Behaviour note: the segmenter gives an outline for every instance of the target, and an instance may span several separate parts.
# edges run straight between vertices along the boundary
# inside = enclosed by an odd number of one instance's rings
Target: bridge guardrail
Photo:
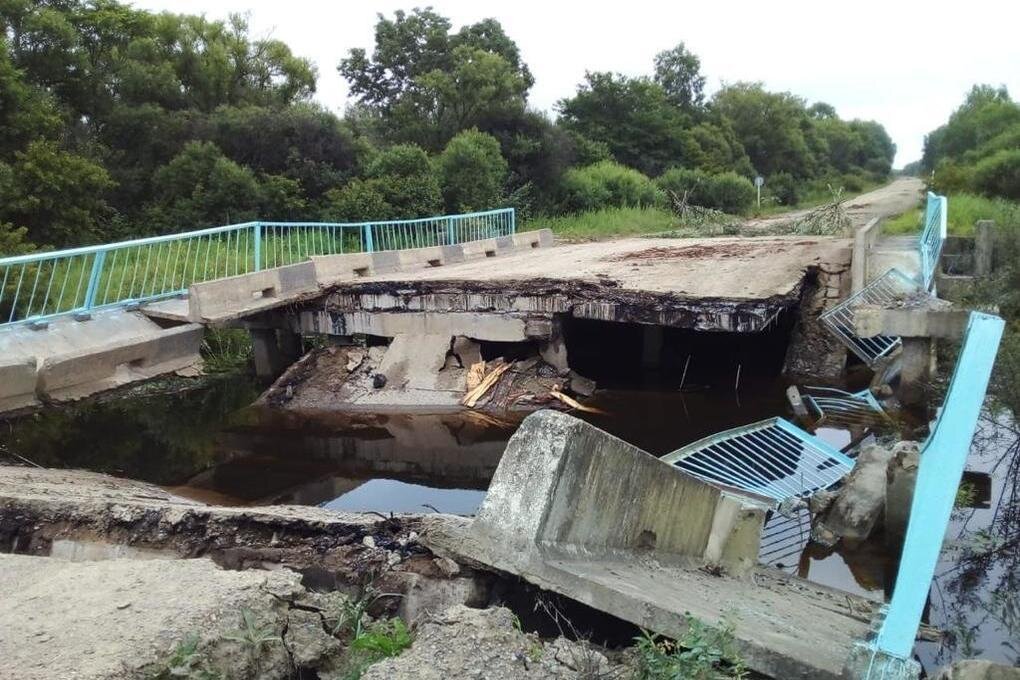
[[[482,212],[415,219],[353,223],[281,222],[250,222],[181,233],[71,249],[0,258],[0,328],[13,324],[39,321],[70,314],[86,314],[96,309],[149,302],[182,294],[194,283],[301,262],[310,256],[440,246],[510,235],[516,233],[515,209],[507,208]]]
[[[919,244],[922,285],[925,290],[931,290],[938,267],[942,249],[947,236],[947,226],[948,206],[946,197],[937,195],[928,191],[926,204],[925,219],[922,231],[919,237]]]

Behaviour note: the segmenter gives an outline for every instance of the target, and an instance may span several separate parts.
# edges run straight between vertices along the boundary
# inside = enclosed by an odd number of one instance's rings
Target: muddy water
[[[250,408],[257,389],[245,379],[222,379],[196,390],[154,394],[60,409],[0,426],[0,447],[44,466],[85,468],[153,482],[184,495],[212,503],[237,504],[299,503],[352,511],[397,512],[441,511],[468,515],[476,511],[517,421],[477,415],[340,415],[333,413],[291,413]],[[971,457],[971,468],[991,472],[993,482],[988,507],[957,511],[950,537],[957,542],[945,552],[928,615],[935,626],[955,631],[954,638],[918,646],[920,657],[929,670],[960,656],[978,655],[1016,663],[1020,652],[1020,554],[1020,498],[1016,486],[1018,459],[1015,441],[1001,428],[980,438]],[[770,416],[789,416],[782,382],[751,377],[740,385],[683,391],[664,386],[602,390],[591,403],[600,412],[580,415],[592,423],[658,456],[708,434]],[[774,520],[763,542],[762,560],[796,575],[856,593],[882,599],[889,592],[896,566],[880,539],[848,551],[828,552],[805,547],[808,531],[806,516]],[[845,431],[823,431],[818,434],[839,447],[848,442]]]

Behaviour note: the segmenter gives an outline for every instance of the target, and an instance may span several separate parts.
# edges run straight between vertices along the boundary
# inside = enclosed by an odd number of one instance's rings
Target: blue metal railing
[[[820,320],[843,344],[869,366],[874,366],[876,361],[894,351],[901,343],[900,337],[880,336],[865,338],[858,336],[855,326],[856,310],[863,305],[885,306],[897,300],[916,293],[918,286],[915,280],[896,269],[891,269],[870,283],[861,290],[820,315]]]
[[[921,273],[921,284],[925,290],[931,290],[944,243],[947,235],[947,224],[948,206],[946,197],[928,191],[924,222],[918,244],[920,255]]]
[[[738,488],[773,499],[777,504],[791,498],[806,496],[835,484],[853,468],[855,461],[822,440],[804,431],[782,418],[777,417],[716,433],[663,456],[660,460],[676,465],[690,474],[710,482]]]
[[[870,665],[861,676],[867,678],[880,678],[887,675],[887,663],[878,656],[906,661],[910,660],[916,635],[937,565],[946,529],[954,506],[956,495],[978,421],[1004,327],[1004,321],[996,316],[972,312],[950,384],[939,416],[922,450],[907,529],[893,594],[876,637],[866,644],[871,649]]]
[[[409,220],[355,223],[251,222],[182,233],[58,251],[31,254],[0,259],[0,327],[21,322],[40,321],[63,315],[87,313],[95,309],[157,300],[182,294],[190,284],[300,262],[310,256],[440,246],[511,235],[516,232],[515,211],[511,208],[483,212]]]

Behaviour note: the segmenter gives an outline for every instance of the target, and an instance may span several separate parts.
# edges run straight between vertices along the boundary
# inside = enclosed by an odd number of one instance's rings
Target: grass
[[[522,231],[550,228],[557,236],[567,240],[596,240],[627,236],[633,236],[668,231],[678,226],[675,216],[668,210],[656,207],[627,207],[623,208],[607,208],[589,212],[553,217],[536,217],[525,222]]]
[[[636,639],[637,663],[636,680],[671,680],[681,678],[693,680],[720,680],[725,679],[740,680],[747,677],[746,665],[736,652],[733,639],[734,625],[729,622],[718,628],[710,626],[691,615],[686,614],[687,631],[680,640],[673,641],[646,631]]]
[[[973,235],[975,221],[989,219],[995,221],[997,225],[1011,227],[1020,227],[1020,203],[998,198],[991,198],[965,193],[948,195],[949,212],[948,217],[948,230],[951,235],[966,236]],[[891,234],[906,234],[920,231],[923,214],[923,205],[916,209],[908,211],[883,223],[883,232]]]
[[[549,228],[561,239],[578,241],[595,240],[664,233],[681,234],[684,226],[672,211],[659,207],[625,207],[621,208],[606,208],[595,211],[559,216],[540,216],[531,218],[520,229],[524,231]],[[763,204],[762,210],[754,210],[745,217],[752,218],[782,214],[796,210],[807,210],[829,203],[833,200],[833,194],[827,186],[812,187],[797,206],[789,206]],[[875,182],[865,185],[862,191],[844,195],[844,202],[863,192],[871,190],[883,184]],[[733,217],[735,223],[744,218]]]

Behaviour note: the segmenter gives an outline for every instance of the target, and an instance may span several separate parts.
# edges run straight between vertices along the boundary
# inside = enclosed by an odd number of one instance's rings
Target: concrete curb
[[[120,341],[98,351],[93,348],[87,351],[67,353],[46,358],[39,369],[36,389],[40,396],[57,400],[78,398],[138,380],[148,378],[186,368],[198,360],[204,329],[200,324],[189,324],[161,331],[155,334]]]
[[[189,322],[214,322],[251,314],[285,304],[291,299],[317,290],[316,271],[313,261],[306,262],[195,284],[189,287]]]
[[[319,256],[310,256],[315,272],[315,278],[319,286],[326,287],[364,277],[437,267],[478,259],[508,255],[526,251],[535,248],[551,247],[555,241],[550,229],[542,229],[499,238],[468,242],[461,244],[392,251]]]
[[[399,250],[319,256],[313,256],[301,263],[195,284],[189,288],[189,321],[203,323],[227,321],[283,305],[319,289],[365,277],[444,266],[469,260],[513,254],[536,248],[550,247],[555,242],[551,230],[544,229],[509,236],[454,245]]]

